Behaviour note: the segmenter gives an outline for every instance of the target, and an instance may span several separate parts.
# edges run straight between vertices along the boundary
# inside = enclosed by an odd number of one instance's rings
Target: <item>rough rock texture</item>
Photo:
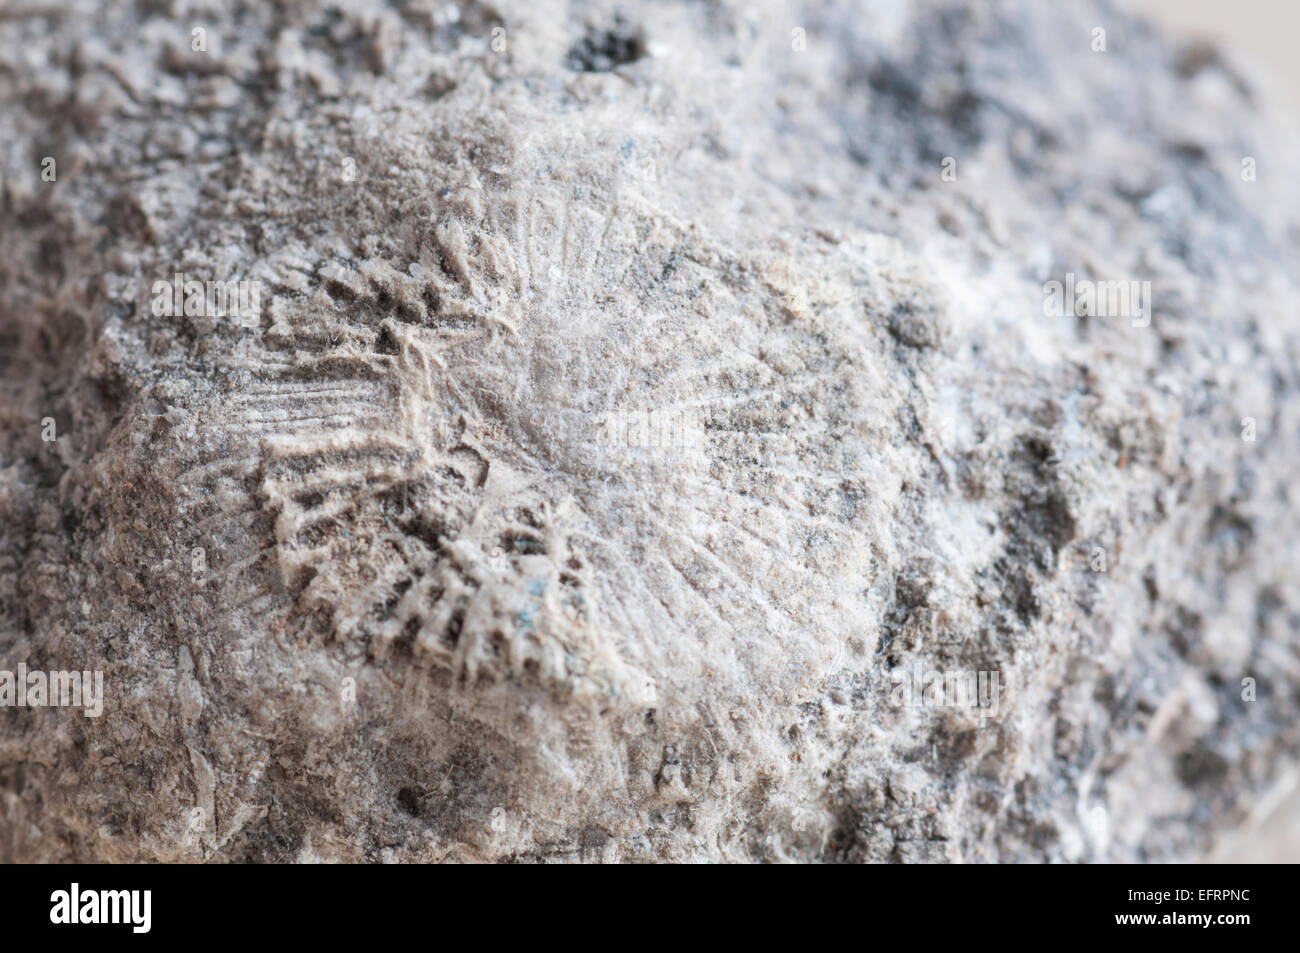
[[[102,718],[60,709],[0,709],[0,860],[486,860],[1143,861],[1194,859],[1293,785],[1300,734],[1300,607],[1294,474],[1300,460],[1297,151],[1248,77],[1212,49],[1180,49],[1109,3],[834,2],[171,2],[27,4],[0,10],[0,668],[102,669],[107,699]],[[226,317],[154,314],[155,284],[175,275],[262,283],[260,326]],[[1045,281],[1151,281],[1151,320],[1044,314]],[[999,673],[996,710],[896,705],[897,674],[916,668]]]

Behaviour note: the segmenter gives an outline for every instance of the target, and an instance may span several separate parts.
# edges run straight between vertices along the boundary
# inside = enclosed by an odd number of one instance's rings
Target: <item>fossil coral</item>
[[[1293,784],[1297,742],[1297,524],[1289,480],[1300,454],[1297,420],[1296,152],[1250,81],[1216,55],[1186,53],[1110,4],[958,3],[277,3],[104,5],[76,0],[0,18],[0,438],[0,662],[104,672],[103,717],[36,709],[0,712],[0,859],[195,860],[1167,860],[1201,856],[1270,792]],[[926,704],[931,673],[970,673],[985,705]],[[1089,305],[1044,310],[1050,282],[1096,291]],[[257,292],[215,307],[207,282]],[[1131,280],[1150,291],[1107,313]]]

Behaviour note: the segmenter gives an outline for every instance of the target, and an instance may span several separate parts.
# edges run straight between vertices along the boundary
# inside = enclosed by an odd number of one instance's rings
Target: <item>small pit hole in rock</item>
[[[591,29],[571,47],[566,57],[566,64],[571,71],[593,73],[608,72],[619,66],[635,62],[646,55],[647,47],[643,31],[627,22],[622,16],[615,16],[611,25],[604,29],[597,28]]]

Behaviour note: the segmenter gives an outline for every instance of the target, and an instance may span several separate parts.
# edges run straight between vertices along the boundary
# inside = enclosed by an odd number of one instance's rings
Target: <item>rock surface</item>
[[[1111,4],[662,2],[68,3],[0,11],[0,668],[103,670],[106,711],[0,709],[0,860],[1161,861],[1195,859],[1295,784],[1300,735],[1300,602],[1293,475],[1300,460],[1297,149],[1251,78],[1210,48],[1181,49]],[[1143,312],[1053,308],[1047,282],[1151,282]],[[203,306],[165,314],[175,277],[256,283],[252,321]],[[904,674],[996,673],[983,708],[899,691]]]

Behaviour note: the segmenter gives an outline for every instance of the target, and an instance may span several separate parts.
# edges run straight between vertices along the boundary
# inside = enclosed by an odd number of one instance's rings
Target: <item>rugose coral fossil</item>
[[[958,3],[580,3],[101,5],[76,0],[0,18],[0,394],[0,660],[104,674],[103,716],[32,706],[0,712],[0,860],[1162,860],[1200,857],[1294,779],[1298,696],[1295,473],[1297,359],[1294,143],[1277,131],[1255,87],[1215,53],[1182,51],[1108,4]]]

